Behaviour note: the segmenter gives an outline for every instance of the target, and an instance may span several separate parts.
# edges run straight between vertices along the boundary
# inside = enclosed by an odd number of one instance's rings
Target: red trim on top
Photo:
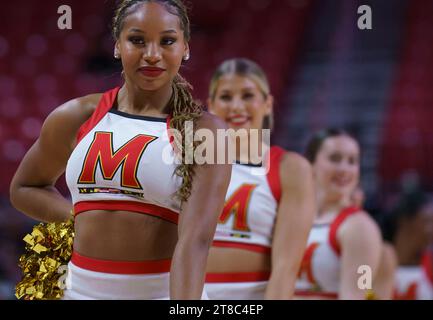
[[[336,299],[338,298],[338,294],[337,293],[329,292],[319,292],[303,290],[296,290],[294,294],[295,296],[304,297],[320,297],[327,298]]]
[[[107,200],[105,201],[84,201],[74,204],[74,214],[77,215],[83,212],[93,210],[122,211],[128,211],[140,213],[158,217],[173,223],[178,224],[179,214],[176,212],[166,208],[151,204],[131,201],[111,201]]]
[[[82,124],[78,131],[77,136],[77,145],[81,140],[81,139],[93,129],[102,119],[106,114],[112,107],[114,103],[118,93],[121,87],[117,87],[104,93],[101,98],[95,110],[90,118]]]
[[[340,225],[350,216],[355,213],[360,212],[361,209],[353,206],[354,207],[349,207],[342,210],[334,220],[331,225],[330,227],[329,236],[329,241],[330,245],[339,257],[341,253],[337,238],[337,231]]]
[[[422,266],[426,273],[427,277],[432,285],[433,285],[433,254],[431,250],[427,250],[424,254],[422,258]]]
[[[285,150],[277,146],[272,146],[269,151],[269,156],[268,160],[269,170],[267,174],[267,180],[272,193],[277,203],[279,203],[281,196],[280,168],[280,163],[283,156],[285,152]]]
[[[96,259],[83,256],[74,251],[73,250],[71,261],[74,265],[83,269],[97,272],[119,274],[143,274],[166,273],[170,271],[171,263],[171,259],[161,260],[135,261],[119,261]]]
[[[207,273],[206,275],[205,282],[207,283],[236,282],[251,282],[264,281],[268,281],[270,276],[270,272],[265,271],[263,272],[250,272],[228,273]]]
[[[226,241],[214,240],[212,244],[213,247],[220,247],[237,248],[255,252],[262,253],[270,254],[271,252],[271,248],[256,244],[243,243],[237,242]]]

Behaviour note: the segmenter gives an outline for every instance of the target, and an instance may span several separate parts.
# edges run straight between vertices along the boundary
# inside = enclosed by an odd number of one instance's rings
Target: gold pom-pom
[[[74,223],[72,219],[62,223],[41,223],[33,227],[32,234],[27,234],[24,238],[26,253],[21,256],[18,264],[22,271],[23,276],[21,281],[16,286],[15,296],[19,299],[30,300],[45,300],[60,299],[63,295],[64,284],[61,282],[67,267],[59,268],[62,266],[66,266],[71,258],[74,233]]]

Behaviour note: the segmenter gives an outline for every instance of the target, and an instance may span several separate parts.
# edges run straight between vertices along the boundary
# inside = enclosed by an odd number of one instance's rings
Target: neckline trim
[[[168,117],[163,118],[159,117],[148,116],[140,115],[135,115],[124,112],[118,110],[114,107],[113,107],[108,111],[111,113],[124,117],[134,119],[150,121],[166,123],[168,118]]]
[[[262,167],[263,165],[263,163],[257,164],[249,163],[245,163],[241,162],[238,160],[237,159],[234,163],[241,165],[253,167]]]

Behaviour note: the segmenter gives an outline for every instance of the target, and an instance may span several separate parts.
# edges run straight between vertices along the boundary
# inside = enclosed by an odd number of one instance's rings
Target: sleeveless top
[[[181,183],[181,178],[173,174],[176,166],[174,151],[169,138],[168,130],[169,119],[153,117],[133,115],[121,112],[114,108],[115,102],[120,88],[117,87],[103,94],[92,116],[80,127],[77,138],[77,144],[68,161],[66,169],[66,181],[71,194],[76,215],[89,210],[117,210],[128,211],[156,216],[173,223],[177,223],[180,210],[180,202],[173,197]]]
[[[340,248],[337,239],[337,233],[338,229],[345,220],[352,215],[361,213],[360,209],[356,207],[349,207],[342,210],[331,223],[318,224],[314,224],[310,232],[305,253],[303,258],[295,287],[295,295],[300,296],[306,296],[332,298],[337,298],[338,294],[340,279]]]
[[[222,247],[235,247],[260,252],[270,252],[273,230],[279,202],[281,195],[281,190],[279,168],[281,159],[285,152],[282,148],[274,146],[270,148],[264,165],[257,165],[234,163],[232,166],[232,171],[231,178],[226,197],[224,208],[219,218],[214,240],[213,246]]]

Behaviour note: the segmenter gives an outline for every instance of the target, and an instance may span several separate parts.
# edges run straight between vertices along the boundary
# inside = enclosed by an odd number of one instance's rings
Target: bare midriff
[[[174,250],[177,242],[177,225],[173,223],[160,218],[144,214],[124,211],[113,211],[93,210],[80,213],[75,219],[75,228],[74,251],[84,256],[97,259],[123,261],[141,261],[170,259],[173,255]]]
[[[209,253],[207,265],[207,272],[212,273],[230,273],[253,272],[265,272],[271,270],[271,259],[270,254],[251,251],[238,248],[216,247],[211,247]]]

